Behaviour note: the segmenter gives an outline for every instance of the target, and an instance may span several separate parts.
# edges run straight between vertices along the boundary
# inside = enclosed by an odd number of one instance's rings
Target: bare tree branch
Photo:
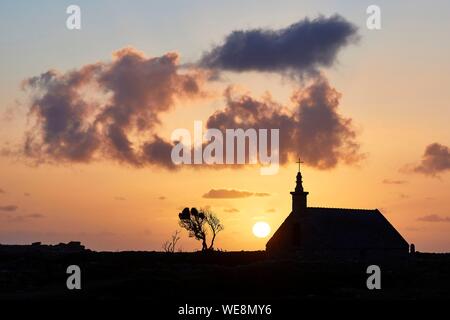
[[[211,231],[212,235],[211,242],[209,248],[211,250],[213,250],[215,238],[220,231],[224,230],[224,227],[220,222],[219,218],[213,213],[209,210],[204,210],[206,218],[206,222],[208,225]]]
[[[176,248],[177,243],[180,239],[180,235],[181,231],[180,230],[176,230],[172,235],[170,240],[167,241],[163,243],[163,248],[165,252],[170,253],[174,253]]]

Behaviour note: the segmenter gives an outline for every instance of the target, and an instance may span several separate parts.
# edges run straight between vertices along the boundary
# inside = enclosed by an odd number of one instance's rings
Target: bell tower
[[[300,172],[300,164],[302,163],[299,158],[298,162],[299,166],[298,172],[296,178],[296,184],[295,191],[289,193],[292,195],[292,212],[299,214],[306,211],[307,205],[307,198],[308,192],[305,192],[303,188],[301,170]]]

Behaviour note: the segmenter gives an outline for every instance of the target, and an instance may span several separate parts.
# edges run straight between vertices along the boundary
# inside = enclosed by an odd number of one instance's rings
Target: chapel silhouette
[[[344,257],[351,258],[382,257],[396,257],[408,255],[409,245],[396,229],[391,225],[378,209],[358,209],[311,207],[307,207],[307,200],[308,192],[304,191],[299,161],[299,170],[297,174],[295,191],[291,192],[292,198],[292,211],[267,243],[266,251],[272,255],[298,254],[304,256]]]

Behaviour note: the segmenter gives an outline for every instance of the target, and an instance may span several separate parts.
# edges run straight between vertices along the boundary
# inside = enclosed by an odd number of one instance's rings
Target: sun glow
[[[254,235],[259,238],[264,238],[268,236],[270,232],[270,227],[268,223],[264,222],[258,222],[254,224],[252,230]]]

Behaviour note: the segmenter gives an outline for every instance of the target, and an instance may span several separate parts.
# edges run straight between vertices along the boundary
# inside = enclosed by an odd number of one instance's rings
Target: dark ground
[[[101,300],[116,299],[147,299],[153,301],[208,301],[215,302],[229,300],[237,301],[330,300],[393,300],[450,299],[450,254],[436,254],[418,253],[414,256],[397,262],[368,261],[364,262],[308,261],[289,259],[274,260],[266,256],[266,252],[214,252],[206,254],[196,253],[122,252],[115,253],[85,251],[77,253],[41,253],[37,252],[15,253],[0,253],[0,300],[35,299],[97,299]],[[66,287],[66,268],[73,264],[81,267],[82,289],[69,291]],[[366,267],[371,264],[378,264],[381,269],[381,290],[368,290],[366,286]]]

